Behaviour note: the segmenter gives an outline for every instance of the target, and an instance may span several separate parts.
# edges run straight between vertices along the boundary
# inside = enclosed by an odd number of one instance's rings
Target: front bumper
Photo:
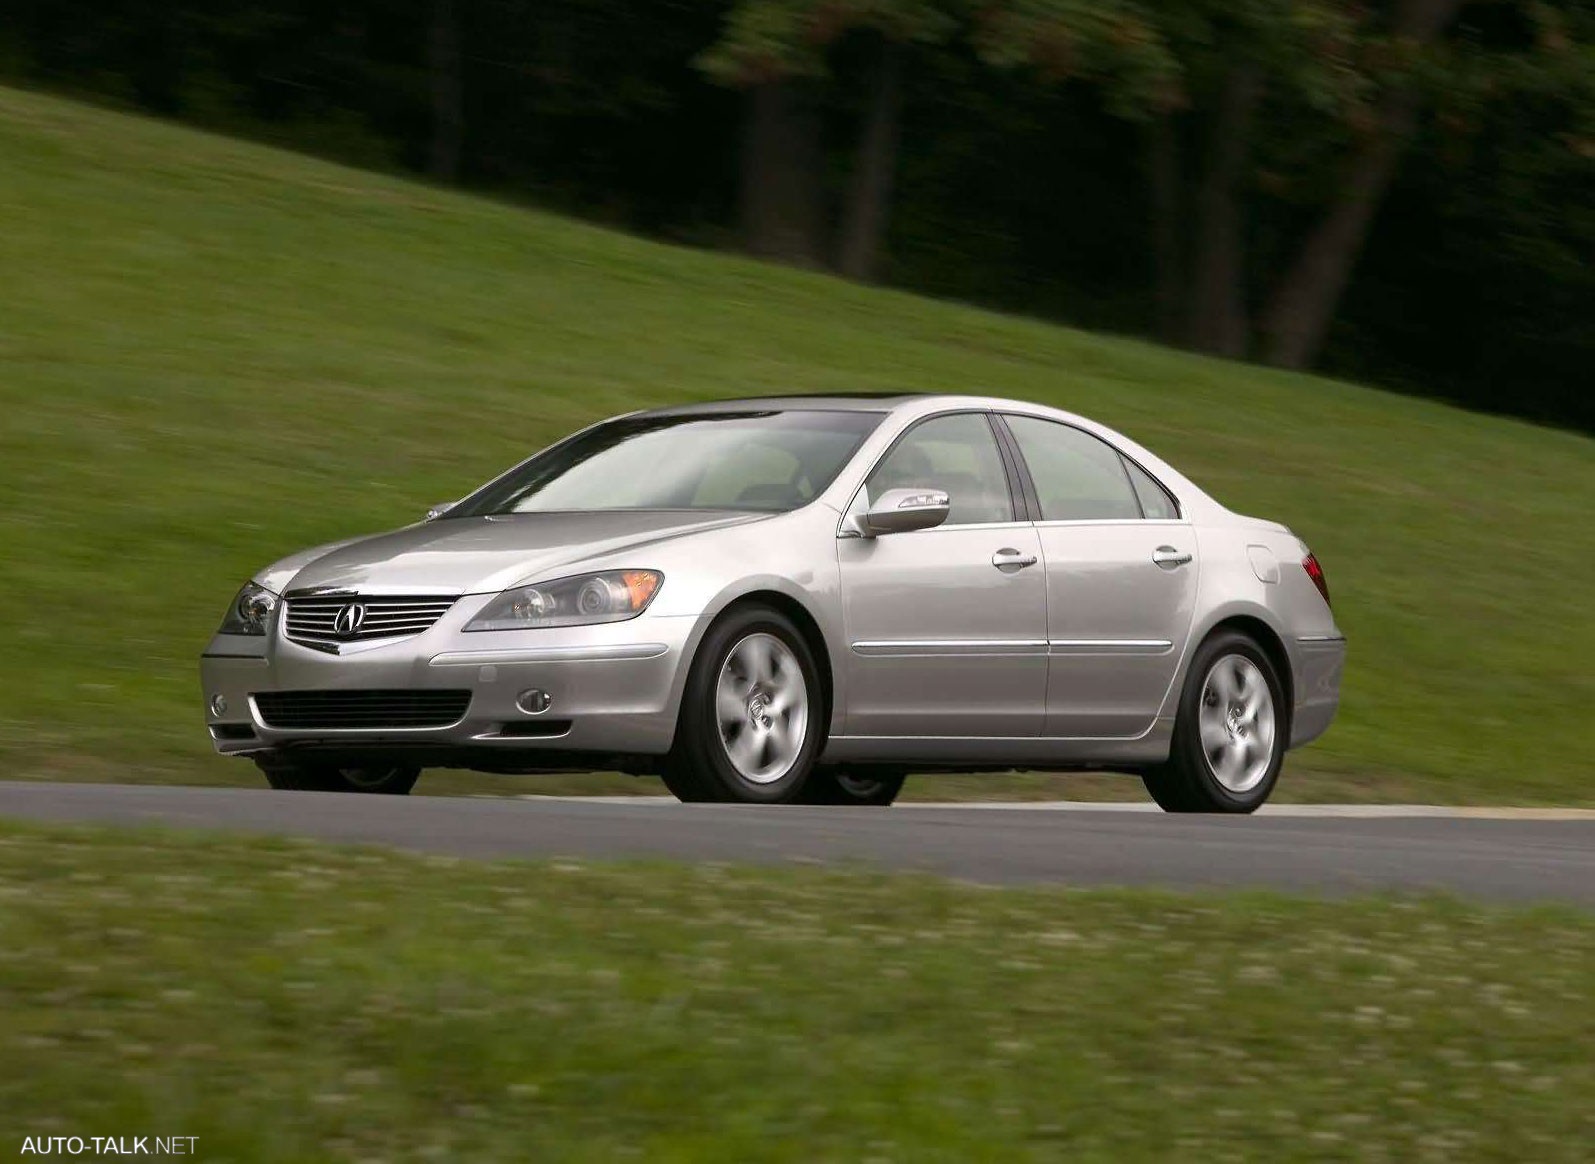
[[[492,596],[468,596],[424,633],[404,639],[363,644],[349,653],[335,656],[283,638],[279,619],[264,638],[216,635],[201,658],[201,684],[208,726],[217,753],[238,754],[301,747],[333,748],[353,752],[398,748],[490,750],[525,752],[663,755],[671,746],[685,668],[697,631],[697,617],[643,616],[620,623],[530,631],[464,632],[462,628]],[[472,697],[463,718],[445,727],[282,728],[264,719],[254,696],[276,691],[419,690],[467,689]],[[549,696],[547,709],[533,714],[516,705],[519,695],[534,688]]]

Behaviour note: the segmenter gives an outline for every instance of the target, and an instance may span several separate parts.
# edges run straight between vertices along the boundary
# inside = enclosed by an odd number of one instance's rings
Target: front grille
[[[382,597],[333,596],[290,599],[286,605],[285,635],[291,640],[335,652],[339,644],[414,635],[427,630],[453,606],[457,599],[450,597]],[[340,618],[345,612],[358,613],[358,618],[345,617],[340,625]]]
[[[253,697],[262,722],[275,729],[370,729],[447,727],[463,719],[471,699],[470,690],[346,690],[262,692]]]

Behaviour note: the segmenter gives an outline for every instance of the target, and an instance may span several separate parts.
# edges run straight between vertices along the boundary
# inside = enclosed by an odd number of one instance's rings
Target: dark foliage
[[[13,0],[0,31],[0,67],[13,81],[73,91],[363,164],[425,173],[661,236],[782,255],[780,237],[749,238],[748,198],[801,221],[801,241],[787,257],[922,291],[1095,327],[1204,342],[1173,315],[1169,264],[1189,263],[1201,240],[1195,195],[1226,79],[1224,7],[1169,3],[1143,19],[1129,4],[1026,0],[971,7],[914,0],[817,4],[785,0]],[[1589,39],[1595,11],[1578,0],[1560,5],[1470,4],[1459,9],[1434,55],[1406,81],[1418,112],[1314,362],[1321,369],[1566,426],[1595,429],[1595,88]],[[1265,307],[1347,163],[1384,105],[1324,92],[1311,54],[1263,85],[1231,196],[1240,216],[1233,289],[1242,329],[1263,327]],[[1097,42],[1035,39],[993,45],[979,21],[1006,10],[1033,21],[1086,10],[1103,15]],[[1332,51],[1377,75],[1377,19]],[[1160,212],[1151,145],[1160,140],[1183,169]],[[1400,3],[1371,9],[1322,3],[1314,11],[1400,19]],[[1269,354],[1261,331],[1235,339],[1221,349]],[[778,171],[750,173],[747,158],[775,158]],[[1155,20],[1171,50],[1147,54]],[[1268,68],[1295,50],[1267,42]]]

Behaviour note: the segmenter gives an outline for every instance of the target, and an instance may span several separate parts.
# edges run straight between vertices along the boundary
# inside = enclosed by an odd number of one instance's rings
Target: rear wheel
[[[419,768],[382,766],[346,767],[269,758],[255,760],[273,789],[402,795],[410,793],[420,774]]]
[[[675,744],[661,771],[667,787],[682,801],[723,801],[753,803],[787,803],[799,799],[822,743],[825,701],[815,661],[803,637],[787,617],[768,607],[750,605],[735,610],[712,626],[695,656],[685,689]]]
[[[1282,685],[1270,659],[1252,639],[1237,632],[1224,632],[1203,643],[1193,659],[1179,707],[1169,761],[1142,774],[1148,791],[1159,805],[1169,812],[1250,813],[1265,803],[1276,782],[1282,765],[1288,731],[1288,718]]]
[[[888,806],[896,800],[906,779],[906,773],[884,768],[862,768],[856,769],[821,767],[812,772],[801,797],[802,803],[815,804],[857,806]]]

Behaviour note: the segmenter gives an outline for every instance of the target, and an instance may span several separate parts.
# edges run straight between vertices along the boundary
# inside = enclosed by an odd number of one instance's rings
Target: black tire
[[[1272,661],[1253,639],[1233,630],[1214,634],[1199,647],[1192,660],[1181,697],[1168,762],[1141,773],[1146,787],[1155,802],[1169,813],[1252,813],[1267,800],[1277,782],[1289,737],[1290,717],[1282,683]],[[1254,784],[1239,790],[1226,786],[1217,773],[1214,760],[1202,742],[1200,718],[1208,680],[1219,665],[1236,656],[1249,661],[1266,682],[1272,709],[1272,736],[1266,768]],[[1239,725],[1244,738],[1246,725]]]
[[[854,770],[824,766],[815,768],[806,784],[801,797],[801,803],[850,806],[889,806],[896,800],[906,779],[905,772],[885,768],[865,767]]]
[[[660,771],[668,789],[683,802],[790,803],[799,801],[824,742],[829,703],[812,651],[795,625],[782,613],[766,606],[752,604],[734,607],[713,624],[698,647],[685,687],[674,744]],[[785,647],[798,666],[806,693],[802,743],[793,762],[779,777],[760,784],[744,775],[733,762],[722,739],[716,708],[717,684],[733,650],[750,637],[768,634]]]
[[[379,766],[356,768],[293,761],[274,757],[255,760],[271,788],[281,790],[314,791],[398,795],[409,794],[421,774],[418,768]]]

